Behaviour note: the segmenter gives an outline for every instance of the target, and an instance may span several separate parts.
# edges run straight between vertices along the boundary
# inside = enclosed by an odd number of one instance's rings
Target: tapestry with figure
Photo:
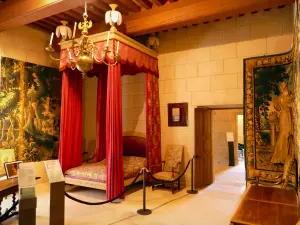
[[[57,158],[58,154],[60,119],[61,85],[61,75],[57,69],[51,68],[4,57],[1,61],[0,92],[0,152],[9,149],[13,149],[16,160],[21,160],[25,162],[31,162]]]
[[[293,139],[294,132],[293,117],[294,93],[293,62],[293,52],[284,54],[245,59],[244,63],[245,73],[244,85],[245,97],[245,116],[246,138],[247,176],[250,181],[258,177],[267,182],[275,181],[277,177],[282,176],[285,167],[289,166],[295,157],[295,142]],[[294,185],[296,184],[296,170],[295,163],[290,170],[291,174],[285,182]]]

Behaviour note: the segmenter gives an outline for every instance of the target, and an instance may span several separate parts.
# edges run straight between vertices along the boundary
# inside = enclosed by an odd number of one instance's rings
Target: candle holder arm
[[[57,61],[63,60],[67,58],[68,56],[67,54],[65,57],[61,58],[57,58],[53,56],[52,57],[52,53],[56,50],[50,45],[47,47],[46,48],[47,53],[48,52],[51,59]]]

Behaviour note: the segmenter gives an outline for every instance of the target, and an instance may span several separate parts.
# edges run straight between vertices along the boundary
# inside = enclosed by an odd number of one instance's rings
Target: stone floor
[[[227,167],[218,170],[213,184],[199,191],[198,195],[189,195],[183,190],[173,195],[170,191],[164,190],[160,190],[152,191],[151,188],[147,188],[147,208],[152,209],[152,214],[147,216],[140,216],[135,212],[142,207],[142,193],[141,186],[137,185],[133,191],[127,195],[124,202],[117,204],[108,204],[100,206],[93,206],[83,205],[66,198],[65,219],[65,225],[84,225],[82,224],[94,225],[98,224],[105,225],[169,225],[197,225],[201,224],[210,225],[229,225],[230,219],[234,213],[245,189],[245,176],[244,165],[239,165],[235,167]],[[37,225],[49,225],[49,187],[48,183],[37,184],[37,195],[38,199],[37,214]],[[70,194],[81,199],[89,201],[102,201],[105,197],[105,192],[103,191],[74,187],[68,189]],[[18,223],[15,217],[2,224],[4,225],[13,225]],[[10,198],[3,202],[3,208],[10,203]]]

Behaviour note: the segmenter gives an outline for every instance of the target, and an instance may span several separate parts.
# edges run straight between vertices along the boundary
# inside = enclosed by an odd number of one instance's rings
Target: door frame
[[[243,129],[244,141],[245,139],[245,113],[244,106],[242,105],[227,105],[217,106],[211,105],[213,106],[198,106],[194,109],[199,108],[206,109],[214,111],[215,110],[243,110],[243,112],[241,113],[236,113],[235,118],[235,122],[236,130],[238,125],[237,122],[237,115],[243,115],[243,122],[244,126]],[[247,166],[246,151],[246,147],[244,150],[244,157],[245,175],[245,179],[246,181],[247,171]],[[236,140],[234,146],[237,147],[237,142]],[[237,131],[235,135],[235,141],[236,139]],[[194,149],[194,155],[196,155],[195,149]],[[213,156],[213,161],[214,159],[214,154]],[[213,149],[213,145],[212,143],[212,147]],[[238,163],[238,159],[237,157],[237,161]],[[236,161],[235,159],[235,163],[236,165]],[[210,122],[213,123],[213,121]],[[237,148],[236,150],[238,151]],[[213,154],[213,151],[212,152]],[[235,152],[236,154],[236,151]],[[215,176],[215,173],[214,174]]]

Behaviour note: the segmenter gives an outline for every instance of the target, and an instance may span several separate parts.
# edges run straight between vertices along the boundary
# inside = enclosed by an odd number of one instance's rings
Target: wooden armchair
[[[180,174],[181,163],[183,154],[183,146],[179,145],[180,146],[168,146],[165,158],[165,160],[161,162],[163,163],[158,165],[154,165],[150,168],[152,173],[153,171],[153,167],[162,167],[162,172],[159,172],[152,175],[157,179],[162,180],[171,181],[177,178]],[[167,184],[162,182],[158,183],[156,182],[152,184],[152,190],[154,190],[158,188],[171,188],[173,194],[174,194],[176,190],[180,190],[180,179],[176,182],[172,182],[171,185],[167,185]]]

